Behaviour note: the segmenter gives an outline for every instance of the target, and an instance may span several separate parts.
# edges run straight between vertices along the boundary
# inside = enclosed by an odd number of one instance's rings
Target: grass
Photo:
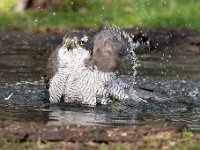
[[[84,4],[84,1],[81,1],[81,7],[76,11],[72,10],[68,2],[63,2],[63,7],[55,10],[29,10],[23,15],[17,14],[14,10],[16,4],[16,0],[1,0],[0,5],[0,31],[11,30],[21,30],[26,31],[41,30],[41,31],[49,29],[60,28],[66,29],[87,27],[85,28],[97,28],[103,26],[118,26],[124,28],[136,27],[147,28],[170,28],[174,29],[181,28],[185,28],[193,30],[200,30],[200,10],[199,12],[200,4],[200,0],[172,0],[168,1],[164,0],[118,0],[120,1],[114,0],[95,0],[91,1],[87,0]]]
[[[48,142],[46,143],[41,143],[40,141],[36,142],[21,142],[9,141],[9,142],[5,140],[5,139],[0,136],[0,149],[3,150],[37,150],[35,149],[40,150],[44,149],[47,150],[51,150],[53,147],[53,143]]]

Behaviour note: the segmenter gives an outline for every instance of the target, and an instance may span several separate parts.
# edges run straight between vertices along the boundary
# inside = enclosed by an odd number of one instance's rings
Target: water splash
[[[87,124],[92,125],[126,125],[142,123],[145,124],[157,120],[154,118],[161,119],[165,119],[170,120],[174,122],[181,121],[186,122],[191,130],[199,131],[200,117],[200,109],[199,111],[200,101],[199,88],[200,82],[196,83],[187,81],[169,81],[139,80],[138,84],[143,87],[151,87],[155,93],[164,93],[169,97],[173,99],[166,102],[161,102],[152,100],[147,103],[138,103],[136,107],[132,108],[124,107],[119,104],[115,104],[95,108],[73,107],[67,104],[65,106],[64,104],[53,106],[46,107],[45,94],[45,85],[43,79],[38,81],[22,81],[14,83],[0,84],[0,105],[1,109],[0,114],[0,119],[11,119],[27,121],[32,120],[48,121],[48,123],[58,124],[69,123],[75,123],[87,125]],[[132,76],[127,75],[121,79],[126,83],[130,83]],[[7,100],[1,99],[8,97],[12,93],[14,94]],[[148,114],[148,116],[145,120],[145,114]],[[183,89],[185,90],[178,90]]]
[[[117,27],[105,27],[104,30],[107,30],[113,33],[117,39],[125,44],[127,48],[125,54],[126,52],[126,56],[122,59],[122,63],[119,70],[120,74],[128,74],[133,76],[134,77],[132,83],[134,84],[136,83],[137,67],[141,66],[136,55],[134,51],[135,49],[141,45],[139,41],[135,40],[134,39],[134,35],[129,34]]]
[[[14,83],[10,83],[0,84],[0,93],[1,91],[0,98],[0,102],[3,103],[7,103],[16,105],[29,106],[40,106],[40,105],[45,103],[45,101],[44,101],[47,97],[47,92],[45,89],[45,87],[44,80],[40,80],[38,81],[22,81]]]
[[[8,100],[12,97],[13,93],[11,93],[8,97],[4,98],[4,100]]]

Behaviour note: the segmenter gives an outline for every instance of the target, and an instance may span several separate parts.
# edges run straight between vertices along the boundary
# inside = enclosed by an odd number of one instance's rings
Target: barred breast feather
[[[108,73],[100,71],[98,68],[89,68],[84,65],[84,60],[90,56],[89,52],[81,48],[77,48],[79,49],[73,51],[73,53],[74,59],[71,58],[70,63],[65,63],[65,66],[61,65],[58,69],[58,71],[51,80],[50,83],[49,94],[50,92],[50,97],[49,99],[51,103],[56,103],[60,101],[61,97],[63,97],[65,102],[72,102],[77,101],[84,104],[92,105],[96,105],[97,103],[106,104],[114,99],[123,100],[127,99],[129,97],[128,96],[125,91],[123,86],[116,82],[116,77],[115,73]],[[64,61],[61,58],[60,61]]]

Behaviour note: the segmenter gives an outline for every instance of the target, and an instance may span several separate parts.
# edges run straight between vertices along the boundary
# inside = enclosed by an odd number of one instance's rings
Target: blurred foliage
[[[12,10],[15,6],[16,4],[16,0],[1,0],[0,3],[0,12],[8,11]]]
[[[65,29],[74,28],[81,28],[85,27],[90,28],[97,28],[103,26],[118,26],[124,28],[136,27],[149,28],[171,28],[175,29],[180,28],[186,28],[194,30],[200,30],[200,10],[199,12],[200,4],[199,0],[132,0],[60,0],[58,5],[51,5],[53,6],[46,9],[30,9],[25,12],[25,14],[17,14],[14,9],[16,4],[16,0],[0,0],[0,31],[7,30],[24,30],[28,31],[39,30],[44,31],[47,29],[61,28]],[[50,1],[44,0],[48,3]]]

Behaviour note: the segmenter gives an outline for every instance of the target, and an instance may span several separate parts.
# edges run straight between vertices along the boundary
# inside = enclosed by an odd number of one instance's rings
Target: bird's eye
[[[78,41],[78,43],[81,47],[86,43],[84,41]]]

